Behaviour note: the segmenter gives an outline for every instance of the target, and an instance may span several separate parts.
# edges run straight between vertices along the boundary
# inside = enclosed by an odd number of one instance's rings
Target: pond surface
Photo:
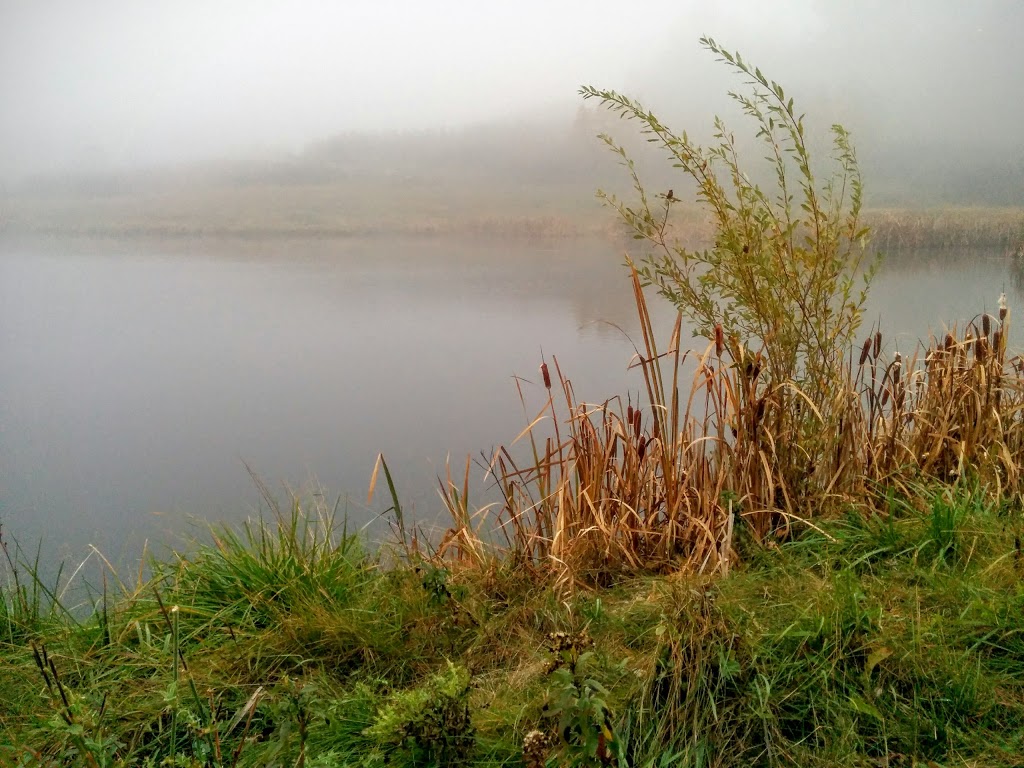
[[[187,242],[0,239],[0,523],[5,534],[31,549],[42,539],[44,556],[78,562],[95,546],[115,563],[137,564],[144,540],[159,547],[196,533],[189,520],[238,522],[260,510],[260,498],[246,465],[285,499],[289,489],[338,499],[352,526],[370,525],[388,504],[386,493],[367,505],[367,485],[378,453],[385,453],[407,510],[422,521],[440,520],[436,488],[448,455],[460,473],[468,453],[476,456],[516,437],[542,399],[537,384],[524,386],[531,414],[525,415],[513,376],[536,382],[541,357],[556,358],[582,400],[597,401],[641,387],[637,373],[627,371],[637,327],[621,249],[606,242],[396,240]],[[999,254],[903,254],[891,259],[874,284],[866,324],[881,320],[887,341],[911,352],[918,337],[996,306],[1004,290],[1012,307],[1021,301],[1020,278]],[[655,298],[656,316],[666,339],[673,313]]]

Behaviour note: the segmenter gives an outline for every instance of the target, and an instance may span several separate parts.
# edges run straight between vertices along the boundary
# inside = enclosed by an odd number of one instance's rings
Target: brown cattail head
[[[627,408],[626,417],[627,424],[632,425],[633,421],[634,408],[630,403]]]
[[[999,308],[999,318],[1000,322],[1004,322],[1008,311],[1007,307],[1004,306]]]
[[[955,339],[952,333],[947,333],[944,342],[944,347],[946,351],[950,350],[954,347],[955,343]]]
[[[876,360],[880,355],[881,351],[882,337],[880,330],[877,330],[874,336],[873,352],[873,356]]]
[[[867,360],[868,357],[871,351],[872,341],[870,337],[864,342],[862,349],[858,365],[863,366]]]
[[[551,390],[552,384],[547,364],[543,362],[540,367],[540,372],[542,376],[544,385],[546,389]]]
[[[987,339],[983,336],[980,336],[975,339],[974,350],[975,359],[980,362],[985,360],[986,347],[985,349]]]
[[[635,409],[633,416],[633,424],[634,432],[635,436],[639,439],[641,435],[642,429],[642,419],[640,409]]]
[[[991,327],[990,324],[990,317],[987,313],[982,316],[982,332],[985,337],[989,336]]]
[[[643,461],[646,451],[646,441],[641,440],[638,443],[637,450],[638,460]]]
[[[721,322],[715,325],[715,341],[716,357],[721,358],[724,348],[724,332]]]

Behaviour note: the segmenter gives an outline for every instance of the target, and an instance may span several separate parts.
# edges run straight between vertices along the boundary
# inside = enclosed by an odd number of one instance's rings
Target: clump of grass
[[[96,606],[92,615],[77,618],[69,613],[49,613],[43,600],[30,625],[19,614],[0,646],[11,694],[0,707],[0,721],[11,738],[0,738],[0,763],[49,765],[73,758],[83,765],[156,765],[166,758],[176,765],[234,765],[303,764],[325,693],[350,676],[370,681],[386,676],[394,686],[406,686],[426,670],[441,668],[443,650],[453,654],[463,645],[464,623],[450,620],[455,610],[432,599],[424,578],[412,568],[384,569],[335,509],[318,500],[279,506],[261,486],[269,505],[269,518],[248,522],[238,530],[214,528],[211,543],[151,564],[152,577]],[[5,605],[17,605],[23,594],[12,581],[3,590]],[[16,561],[13,552],[9,564],[33,575],[38,566]],[[374,708],[388,696],[387,688],[375,687]]]
[[[636,364],[642,371],[650,406],[644,408],[616,401],[592,406],[576,400],[571,381],[564,376],[556,360],[541,367],[547,397],[543,408],[520,437],[528,444],[526,463],[505,447],[497,452],[490,466],[503,497],[501,504],[473,513],[466,505],[469,468],[460,493],[450,481],[443,496],[453,524],[437,555],[482,566],[493,553],[486,542],[489,524],[496,525],[505,542],[504,552],[515,564],[540,574],[555,565],[564,584],[598,583],[618,573],[643,568],[672,569],[684,566],[703,571],[729,569],[732,516],[721,496],[729,480],[723,472],[730,466],[720,455],[735,448],[721,439],[709,449],[705,436],[713,426],[721,432],[738,395],[735,369],[713,368],[710,347],[698,362],[697,381],[687,402],[680,399],[678,382],[683,356],[679,343],[680,321],[665,353],[658,350],[637,273],[633,276],[644,336],[644,348],[637,351]],[[551,423],[553,436],[540,439],[536,433],[542,421]],[[494,520],[481,521],[491,512]],[[520,399],[526,400],[520,383]]]
[[[899,484],[903,479],[922,475],[954,481],[970,472],[981,476],[996,497],[1010,497],[1020,493],[1022,436],[1024,399],[1024,368],[1018,359],[1008,357],[1009,311],[1003,298],[997,315],[981,314],[960,333],[954,328],[906,360],[897,352],[888,362],[879,358],[879,341],[866,340],[853,379],[861,398],[863,435],[856,437],[868,450],[856,467],[861,476],[880,482]]]

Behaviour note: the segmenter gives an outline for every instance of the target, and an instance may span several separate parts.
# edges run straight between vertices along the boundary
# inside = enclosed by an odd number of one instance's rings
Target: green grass
[[[923,487],[910,500],[889,493],[882,515],[833,519],[767,549],[736,533],[744,558],[728,577],[636,576],[601,589],[559,597],[549,584],[506,563],[459,571],[434,561],[374,553],[329,510],[295,504],[237,531],[217,530],[212,544],[154,565],[152,580],[98,597],[93,615],[79,619],[22,597],[34,564],[19,569],[20,591],[8,566],[0,617],[4,695],[0,700],[0,765],[481,765],[523,765],[523,740],[529,732],[553,765],[710,766],[1001,766],[1024,765],[1024,596],[1020,509],[990,506],[982,490],[962,485]]]

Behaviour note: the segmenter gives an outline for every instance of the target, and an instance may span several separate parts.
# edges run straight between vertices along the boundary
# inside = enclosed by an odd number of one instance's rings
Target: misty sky
[[[299,152],[307,143],[342,132],[426,129],[497,119],[518,119],[536,109],[576,109],[578,87],[585,83],[625,90],[674,119],[721,110],[727,75],[696,42],[705,33],[748,56],[801,100],[802,94],[836,113],[821,116],[826,124],[837,118],[886,138],[938,142],[943,134],[981,142],[1020,141],[1024,95],[1024,1],[973,2],[796,2],[652,0],[639,2],[522,0],[512,3],[429,0],[324,1],[0,0],[0,180],[41,173],[149,166],[274,151]]]

